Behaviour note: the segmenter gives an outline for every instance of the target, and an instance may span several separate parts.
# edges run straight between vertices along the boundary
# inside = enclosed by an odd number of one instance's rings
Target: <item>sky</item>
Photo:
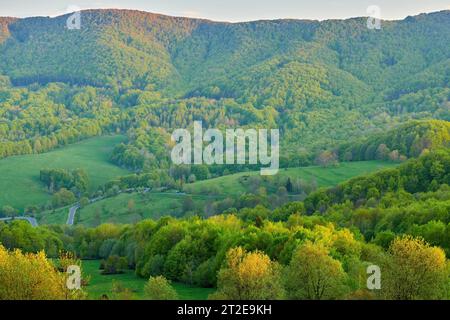
[[[358,16],[368,16],[367,7],[375,5],[381,9],[381,18],[389,20],[402,19],[409,15],[415,15],[420,13],[444,10],[450,10],[450,0],[129,0],[125,1],[115,0],[24,0],[0,0],[0,16],[28,17],[33,16],[56,16],[80,9],[107,8],[133,9],[176,16],[203,18],[218,21],[238,22],[265,19],[275,19],[284,18],[321,20],[330,19],[340,19]]]

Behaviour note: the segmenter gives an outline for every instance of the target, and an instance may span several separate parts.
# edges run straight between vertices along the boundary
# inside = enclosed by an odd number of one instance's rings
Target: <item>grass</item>
[[[172,193],[148,193],[144,194],[132,193],[123,193],[116,196],[96,202],[78,210],[76,216],[75,223],[90,226],[96,226],[104,222],[115,223],[133,223],[143,219],[150,218],[157,219],[160,217],[168,215],[177,216],[181,216],[183,200],[187,195]],[[38,219],[40,224],[64,224],[68,217],[69,207],[51,211],[44,212]],[[197,195],[191,196],[200,209],[207,201],[210,196]]]
[[[149,193],[145,194],[131,193],[129,194],[121,194],[117,196],[99,201],[79,210],[76,218],[75,223],[90,226],[95,226],[101,223],[133,223],[146,218],[156,219],[165,215],[180,216],[182,212],[182,202],[187,195],[171,193]],[[362,162],[356,162],[342,163],[336,167],[325,168],[319,167],[309,167],[282,169],[277,176],[266,178],[262,185],[270,192],[276,192],[272,179],[277,179],[289,177],[293,179],[300,178],[306,181],[316,180],[318,187],[325,187],[332,186],[355,176],[368,173],[384,168],[395,166],[396,164],[390,162],[374,161],[366,161]],[[259,171],[235,174],[198,182],[187,185],[186,189],[200,212],[209,200],[223,199],[225,197],[235,197],[249,191],[244,182],[249,176],[259,176]],[[46,213],[40,218],[40,223],[55,224],[66,223],[68,207],[53,213]],[[215,188],[218,193],[213,195],[206,194]]]
[[[28,205],[41,205],[46,203],[51,197],[46,191],[45,187],[39,180],[40,169],[45,168],[60,168],[71,169],[82,168],[86,170],[90,179],[90,188],[93,189],[113,178],[127,173],[127,171],[120,168],[109,162],[109,156],[114,146],[124,140],[125,136],[105,136],[93,138],[46,153],[35,155],[14,156],[6,159],[0,160],[0,197],[0,206],[9,205],[14,207],[22,211]]]
[[[67,221],[70,205],[65,207],[64,207],[53,210],[46,211],[42,213],[40,213],[36,215],[36,220],[37,218],[39,224],[65,224]]]
[[[131,193],[129,194],[121,194],[112,198],[103,200],[92,204],[80,210],[77,222],[89,226],[95,226],[102,222],[123,223],[133,223],[146,218],[150,218],[157,219],[165,215],[182,216],[182,207],[183,201],[186,195],[174,193],[147,193],[145,194]],[[206,202],[207,196],[198,195],[193,198],[198,207],[202,207]]]
[[[268,176],[263,179],[263,185],[270,193],[277,190],[271,190],[271,180],[282,178],[300,179],[311,182],[315,178],[318,187],[330,187],[356,176],[373,172],[383,168],[392,167],[396,166],[396,163],[381,161],[361,161],[359,162],[349,162],[341,163],[337,166],[327,168],[314,166],[295,168],[281,169],[276,176]],[[202,181],[187,185],[186,189],[189,193],[196,194],[204,193],[214,189],[222,196],[236,196],[248,191],[245,185],[240,182],[249,177],[259,175],[259,171],[239,173]]]
[[[144,299],[144,286],[146,282],[146,279],[136,276],[133,270],[127,270],[124,274],[112,275],[101,275],[99,268],[100,260],[83,260],[83,272],[84,276],[88,276],[90,278],[89,283],[86,289],[89,299],[99,299],[104,293],[111,297],[111,292],[113,281],[117,281],[126,288],[131,289],[136,299]],[[207,288],[202,288],[189,286],[181,283],[171,283],[177,292],[180,299],[189,300],[206,300],[209,294],[213,292],[215,289]]]

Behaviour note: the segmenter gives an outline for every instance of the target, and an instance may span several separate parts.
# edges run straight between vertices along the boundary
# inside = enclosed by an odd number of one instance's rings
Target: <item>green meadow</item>
[[[344,162],[332,167],[321,167],[315,166],[294,168],[280,169],[277,175],[262,177],[263,186],[270,192],[277,191],[272,189],[274,185],[270,182],[274,179],[277,179],[290,177],[292,179],[301,179],[308,182],[315,180],[318,187],[330,187],[353,177],[373,172],[384,168],[393,167],[397,165],[396,163],[384,161],[360,161],[358,162]],[[201,194],[208,193],[209,190],[214,190],[223,196],[235,196],[247,191],[244,181],[253,176],[259,176],[260,171],[253,171],[251,172],[246,172],[229,175],[207,180],[200,181],[185,186],[186,192],[194,194]]]
[[[21,211],[28,205],[39,205],[44,204],[50,199],[51,195],[47,192],[45,187],[39,180],[40,169],[45,168],[57,168],[72,169],[81,168],[85,169],[89,176],[91,190],[113,178],[118,176],[127,174],[127,171],[109,162],[109,158],[114,146],[124,140],[124,136],[115,135],[117,136],[105,136],[93,138],[46,153],[32,155],[16,156],[0,160],[0,175],[3,177],[0,180],[0,207],[6,205],[12,206]]]
[[[190,196],[194,202],[196,208],[202,211],[205,204],[209,201],[213,201],[227,197],[235,197],[250,191],[244,182],[251,176],[259,176],[259,171],[249,172],[239,173],[197,182],[185,186],[186,194],[169,192],[163,193],[125,193],[93,203],[77,211],[75,224],[82,224],[88,226],[94,226],[104,223],[133,223],[146,218],[157,219],[162,216],[169,215],[178,217],[182,215],[182,207],[185,197]],[[397,165],[391,162],[379,161],[344,162],[335,167],[308,167],[281,169],[276,177],[263,178],[263,185],[270,192],[275,192],[271,179],[289,178],[294,179],[298,178],[310,182],[314,180],[318,187],[326,187],[335,185],[353,177]],[[41,224],[62,224],[66,222],[69,208],[67,207],[53,211],[48,211],[38,217]],[[208,195],[212,189],[217,190],[216,194]]]
[[[111,296],[113,281],[132,291],[134,299],[144,299],[144,287],[147,280],[136,276],[133,270],[127,270],[124,274],[110,275],[102,275],[99,269],[100,260],[84,260],[82,263],[84,277],[88,277],[89,281],[85,289],[86,289],[89,299],[99,299],[103,294],[107,294],[109,298]],[[172,285],[177,292],[180,299],[187,300],[206,300],[210,293],[214,292],[215,289],[194,287],[185,284],[177,283],[172,283]]]
[[[157,219],[163,216],[169,215],[174,216],[181,216],[183,201],[187,195],[179,193],[173,193],[168,192],[164,193],[125,193],[93,203],[77,211],[75,220],[75,224],[82,224],[88,226],[96,226],[102,223],[133,223],[143,219],[150,218]],[[65,207],[52,211],[47,211],[37,217],[41,224],[62,224],[66,223],[69,207]],[[195,204],[200,208],[210,199],[214,200],[218,198],[205,195],[192,195]]]

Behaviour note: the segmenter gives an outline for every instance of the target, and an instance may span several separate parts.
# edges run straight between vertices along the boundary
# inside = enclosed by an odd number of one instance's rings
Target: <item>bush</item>
[[[111,255],[103,264],[103,269],[102,273],[103,275],[116,274],[120,274],[124,272],[127,267],[128,264],[126,258],[117,256],[115,255]]]
[[[174,288],[171,285],[169,280],[162,276],[158,276],[156,277],[150,277],[147,283],[144,288],[145,297],[150,300],[178,300],[178,295]]]

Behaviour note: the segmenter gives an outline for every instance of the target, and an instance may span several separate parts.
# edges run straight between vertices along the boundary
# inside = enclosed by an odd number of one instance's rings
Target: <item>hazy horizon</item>
[[[408,16],[446,10],[450,10],[450,0],[431,0],[426,2],[419,0],[399,0],[395,1],[383,0],[374,1],[370,0],[349,0],[345,1],[323,0],[310,3],[305,0],[295,0],[263,1],[249,0],[244,3],[236,0],[231,0],[224,4],[217,0],[194,0],[190,1],[174,0],[170,1],[164,0],[155,0],[150,3],[140,0],[129,1],[125,4],[115,0],[109,1],[62,0],[57,5],[46,0],[40,1],[39,4],[29,0],[19,0],[12,3],[5,0],[0,0],[0,16],[22,18],[42,16],[54,17],[78,10],[101,9],[115,9],[134,10],[170,16],[205,19],[216,21],[233,22],[242,22],[260,20],[290,19],[311,20],[345,19],[368,16],[367,8],[372,5],[380,6],[382,20],[401,20]]]

